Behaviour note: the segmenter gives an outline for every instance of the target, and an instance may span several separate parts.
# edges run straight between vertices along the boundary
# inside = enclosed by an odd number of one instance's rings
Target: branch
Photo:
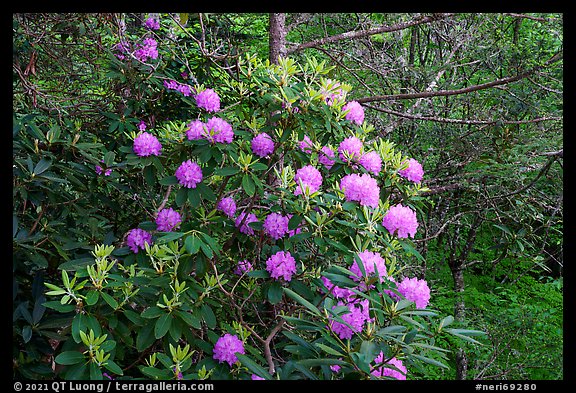
[[[371,29],[356,31],[352,31],[332,36],[326,37],[316,40],[301,44],[297,44],[287,50],[287,55],[305,49],[343,40],[354,39],[382,33],[398,31],[411,27],[455,16],[457,14],[451,13],[446,14],[434,14],[430,16],[419,17],[407,22],[402,22],[392,26],[388,26],[386,25]]]
[[[433,97],[448,96],[463,94],[511,83],[526,78],[534,73],[551,64],[563,59],[563,53],[559,52],[543,64],[515,76],[504,78],[481,84],[471,86],[464,88],[452,90],[445,90],[399,94],[386,95],[361,98],[356,99],[357,102],[362,103],[378,101],[384,101],[406,99],[412,99]]]

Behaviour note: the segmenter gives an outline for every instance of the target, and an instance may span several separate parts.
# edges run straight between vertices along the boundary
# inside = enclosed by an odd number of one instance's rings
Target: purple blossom
[[[111,167],[105,170],[100,165],[96,164],[95,166],[95,170],[98,175],[100,175],[104,174],[104,176],[110,176],[112,171]],[[102,163],[104,163],[104,160],[101,160]]]
[[[144,23],[147,28],[153,30],[157,30],[160,28],[160,24],[158,20],[152,17],[148,17],[150,18],[146,19],[145,23]]]
[[[139,228],[134,229],[130,230],[127,236],[126,241],[129,248],[135,253],[137,253],[139,249],[145,250],[144,244],[147,243],[150,245],[152,244],[152,235],[148,232],[144,230]]]
[[[202,170],[198,164],[189,160],[187,160],[180,165],[176,171],[175,174],[180,184],[187,188],[196,188],[197,184],[201,182],[203,178]]]
[[[358,125],[361,125],[364,121],[364,110],[362,106],[358,102],[354,101],[351,101],[342,107],[342,112],[349,111],[345,116],[346,120],[352,121]]]
[[[146,123],[145,123],[142,119],[138,125],[138,129],[141,131],[145,131],[147,127]]]
[[[152,38],[145,38],[140,45],[139,43],[139,48],[134,52],[134,56],[139,60],[143,62],[147,61],[149,58],[154,59],[158,58],[157,41]]]
[[[273,153],[274,149],[274,142],[270,136],[266,133],[260,133],[254,137],[251,142],[251,148],[254,153],[260,157],[265,157]]]
[[[129,52],[130,51],[130,47],[129,43],[123,41],[119,41],[114,47],[114,50],[119,52],[120,53],[115,53],[115,55],[118,59],[123,60],[125,59],[125,54]]]
[[[348,302],[339,301],[335,307],[340,306],[346,306],[350,312],[340,316],[351,328],[345,324],[341,323],[337,321],[331,320],[329,324],[330,328],[342,339],[351,339],[354,333],[360,333],[363,329],[366,322],[370,320],[369,313],[369,303],[368,299],[363,299],[365,300]]]
[[[236,353],[245,354],[245,351],[243,343],[237,336],[227,333],[218,339],[214,347],[213,352],[213,358],[221,363],[226,362],[231,366],[238,361]]]
[[[306,153],[310,154],[312,151],[313,143],[310,138],[306,135],[304,135],[303,140],[298,143],[298,146],[300,150]]]
[[[255,374],[252,374],[251,376],[251,380],[265,380],[265,378],[263,378]]]
[[[380,189],[377,183],[376,179],[372,178],[369,174],[364,174],[360,175],[356,174],[350,174],[343,177],[340,182],[340,188],[343,192],[347,201],[357,201],[363,206],[368,206],[374,208],[378,207],[380,196]]]
[[[223,212],[227,217],[231,218],[235,215],[236,209],[236,204],[233,198],[231,197],[225,197],[220,200],[217,206],[217,209]]]
[[[177,91],[181,93],[185,96],[189,96],[193,93],[189,85],[181,84],[173,80],[169,80],[169,81],[164,80],[163,84],[165,88],[169,90],[173,90]]]
[[[367,171],[372,173],[377,176],[381,170],[382,165],[382,161],[379,153],[375,151],[370,152],[366,153],[360,157],[359,162]]]
[[[335,153],[333,149],[328,146],[323,146],[319,154],[318,159],[319,163],[323,164],[327,169],[330,169],[334,164]]]
[[[288,231],[288,226],[289,218],[278,213],[270,213],[265,219],[263,225],[264,232],[274,239],[279,239],[283,237]]]
[[[398,204],[391,207],[383,218],[382,224],[393,236],[396,231],[396,235],[400,238],[406,238],[409,236],[414,238],[418,225],[416,216],[416,212],[409,207]]]
[[[407,300],[413,301],[418,309],[424,309],[428,305],[430,298],[430,290],[426,281],[417,279],[416,277],[412,278],[405,277],[397,286],[398,292],[402,294]]]
[[[270,274],[272,278],[278,279],[282,278],[286,281],[291,281],[292,275],[296,273],[296,261],[289,252],[279,251],[270,257],[266,262],[266,269]]]
[[[331,282],[328,278],[323,276],[321,280],[331,294],[334,298],[343,299],[348,301],[356,295],[355,292],[348,288],[343,288],[336,285]]]
[[[362,262],[365,271],[365,275],[363,275],[361,270],[356,260],[355,260],[353,264],[349,270],[353,273],[352,279],[358,282],[362,281],[363,277],[369,277],[376,274],[376,270],[378,271],[378,275],[380,278],[380,282],[382,282],[383,278],[387,276],[387,271],[385,261],[378,252],[365,251],[358,253],[358,256]]]
[[[416,160],[411,157],[408,161],[409,166],[405,169],[397,171],[399,174],[407,179],[416,183],[420,183],[423,177],[424,173],[422,165]]]
[[[239,261],[234,271],[235,274],[240,275],[244,274],[245,272],[252,271],[253,269],[252,263],[245,259],[246,260],[243,260]]]
[[[133,151],[139,156],[143,157],[152,155],[159,156],[161,152],[162,146],[161,144],[155,136],[147,132],[143,132],[134,139]]]
[[[363,146],[363,142],[358,138],[354,136],[343,139],[338,148],[338,151],[340,159],[345,162],[348,162],[348,159],[355,161],[359,159],[362,155]]]
[[[340,371],[341,367],[342,366],[336,365],[331,365],[330,368],[332,372],[337,373]]]
[[[406,380],[406,376],[407,370],[402,361],[393,357],[392,359],[388,360],[381,366],[372,368],[371,374],[377,377],[390,377],[394,378],[398,380]],[[374,359],[374,363],[376,366],[385,361],[384,354],[381,350],[378,356]],[[395,367],[400,371],[394,369],[386,366],[387,365],[391,365]]]
[[[166,232],[170,232],[174,229],[178,227],[182,221],[180,213],[179,213],[171,208],[165,208],[159,212],[156,221],[158,231]]]
[[[216,112],[220,111],[220,99],[218,95],[214,90],[210,89],[205,89],[199,93],[194,97],[196,101],[198,107],[204,109],[208,112]]]
[[[231,125],[224,120],[217,117],[213,117],[206,122],[206,127],[208,131],[206,138],[211,142],[227,143],[228,144],[232,142],[233,140],[234,133]]]
[[[258,222],[258,220],[254,213],[249,213],[246,217],[246,212],[241,212],[235,221],[235,226],[240,229],[238,230],[242,233],[249,235],[254,235],[254,229],[247,224],[249,224],[253,222]],[[244,220],[245,215],[246,219]]]
[[[194,120],[188,124],[188,128],[186,131],[186,135],[188,140],[197,140],[202,139],[204,134],[205,134],[205,131],[204,127],[205,125],[202,121],[198,120]]]
[[[294,177],[297,185],[294,194],[295,195],[305,194],[306,190],[307,190],[309,194],[312,194],[319,190],[322,183],[322,178],[321,174],[313,165],[307,165],[299,169],[298,169]]]

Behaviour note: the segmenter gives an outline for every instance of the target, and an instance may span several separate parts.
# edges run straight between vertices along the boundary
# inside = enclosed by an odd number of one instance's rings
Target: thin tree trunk
[[[278,57],[285,57],[287,53],[286,38],[287,30],[285,24],[286,18],[286,14],[282,13],[271,13],[269,17],[269,59],[272,64],[278,64]]]

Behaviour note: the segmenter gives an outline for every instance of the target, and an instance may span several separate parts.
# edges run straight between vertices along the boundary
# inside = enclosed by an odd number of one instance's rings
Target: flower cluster
[[[270,136],[266,133],[260,133],[254,137],[251,142],[251,148],[254,154],[258,155],[260,157],[266,157],[274,152],[274,142]]]
[[[245,272],[252,271],[253,269],[251,262],[245,259],[246,260],[243,260],[239,261],[234,271],[235,274],[240,275],[244,274]]]
[[[238,361],[236,353],[245,354],[245,351],[243,343],[237,336],[227,333],[218,339],[213,349],[213,358],[221,363],[226,362],[231,366]]]
[[[223,212],[227,217],[231,218],[235,215],[236,209],[236,204],[233,198],[231,197],[227,197],[223,198],[218,202],[217,209]]]
[[[385,363],[384,353],[380,352],[378,356],[374,359],[374,363],[376,367],[372,367],[371,374],[377,377],[390,377],[399,380],[406,380],[406,376],[407,370],[402,361],[394,357],[391,359],[386,359]],[[398,369],[398,370],[385,366],[390,365]],[[381,367],[377,365],[382,364]]]
[[[341,160],[348,163],[348,160],[355,161],[359,159],[362,155],[363,146],[363,142],[358,138],[354,136],[343,139],[338,148],[338,152]]]
[[[412,278],[405,277],[397,286],[398,292],[402,294],[405,298],[415,303],[417,308],[421,309],[426,308],[429,302],[430,298],[430,290],[428,286],[426,281],[422,279]]]
[[[220,111],[220,99],[217,93],[212,89],[205,89],[194,96],[197,106],[209,112],[216,112]]]
[[[141,131],[145,131],[147,127],[146,123],[145,123],[142,119],[138,125],[138,129]]]
[[[142,43],[138,45],[138,49],[134,52],[134,56],[140,61],[145,62],[149,59],[157,59],[158,57],[157,41],[152,38],[145,38]]]
[[[313,143],[309,137],[308,135],[304,135],[303,140],[297,143],[300,150],[306,153],[310,154],[312,151]]]
[[[189,160],[187,160],[180,165],[176,171],[175,175],[178,180],[180,184],[187,188],[196,188],[197,184],[201,182],[203,178],[202,170],[198,164]]]
[[[185,96],[189,96],[193,93],[189,85],[182,84],[174,80],[165,81],[163,83],[163,84],[166,89],[171,90],[177,91],[184,95]]]
[[[291,252],[278,251],[267,259],[266,264],[266,269],[270,274],[271,277],[277,279],[283,278],[286,281],[291,281],[292,275],[296,273],[296,262],[290,253]]]
[[[212,117],[206,122],[205,126],[207,131],[206,138],[212,143],[216,142],[229,144],[232,143],[234,134],[232,127],[229,123],[222,119],[217,117]]]
[[[393,235],[395,232],[399,238],[406,238],[410,236],[414,238],[418,225],[416,214],[411,208],[398,204],[391,207],[383,217],[382,225]]]
[[[264,232],[274,239],[279,239],[283,237],[288,231],[288,226],[289,218],[278,213],[271,213],[265,218],[263,225]]]
[[[169,232],[173,230],[179,226],[182,221],[180,213],[179,213],[171,208],[165,208],[158,213],[156,220],[157,229],[158,231]]]
[[[134,139],[133,151],[140,157],[144,157],[152,155],[159,156],[161,152],[162,146],[161,144],[155,136],[147,132],[143,132]]]
[[[112,172],[112,169],[110,168],[104,170],[101,165],[96,164],[95,166],[95,170],[98,175],[100,175],[104,174],[104,176],[110,176]],[[101,160],[102,163],[104,163],[104,160]]]
[[[350,326],[334,320],[331,320],[329,324],[330,328],[342,339],[351,339],[354,333],[358,333],[362,331],[366,322],[370,320],[369,313],[369,303],[368,299],[360,301],[357,300],[348,302],[340,301],[333,308],[340,306],[346,306],[349,312],[345,314],[341,315],[342,320]]]
[[[335,153],[333,149],[328,146],[323,146],[318,156],[318,161],[328,169],[330,169],[334,164]]]
[[[342,107],[342,112],[349,111],[345,116],[346,120],[356,123],[357,125],[361,125],[364,121],[364,110],[362,106],[356,101],[351,101]]]
[[[145,250],[144,244],[147,243],[150,245],[152,244],[152,235],[148,232],[144,230],[139,228],[134,229],[130,230],[126,238],[126,242],[129,248],[135,253],[137,253],[139,249]]]
[[[329,293],[334,297],[340,299],[348,299],[353,297],[357,294],[350,289],[346,288],[342,288],[334,284],[326,277],[322,277],[321,280],[328,290]]]
[[[150,17],[148,18],[147,18],[144,24],[146,28],[153,30],[157,30],[160,28],[160,24],[157,18]]]
[[[205,132],[204,124],[202,121],[198,120],[194,120],[188,124],[188,127],[186,131],[186,135],[188,140],[197,140],[202,139]]]
[[[423,177],[424,173],[422,165],[416,160],[412,158],[408,159],[408,167],[405,169],[397,171],[402,176],[416,183],[420,183]]]
[[[258,222],[258,220],[256,216],[252,213],[246,214],[246,212],[241,212],[235,221],[235,225],[239,230],[242,233],[249,235],[254,235],[254,229],[247,224],[249,224],[254,222]]]
[[[314,192],[318,191],[322,183],[322,178],[321,174],[313,165],[307,165],[297,170],[294,179],[297,185],[293,195],[298,195],[305,194],[307,190],[309,194],[316,193]]]
[[[365,274],[363,274],[356,259],[350,269],[353,274],[352,279],[358,282],[362,281],[364,277],[369,277],[377,273],[380,278],[380,282],[382,282],[383,278],[387,276],[387,271],[385,261],[378,252],[365,251],[361,252],[357,254],[362,263],[364,270]]]
[[[373,173],[376,177],[380,173],[382,165],[382,161],[379,153],[375,151],[371,151],[362,155],[359,160],[359,162],[367,171]]]
[[[343,192],[347,201],[356,201],[360,203],[360,205],[374,208],[378,207],[380,196],[380,189],[377,183],[376,179],[372,178],[369,174],[364,174],[360,175],[356,174],[350,174],[343,177],[340,182],[340,188]]]

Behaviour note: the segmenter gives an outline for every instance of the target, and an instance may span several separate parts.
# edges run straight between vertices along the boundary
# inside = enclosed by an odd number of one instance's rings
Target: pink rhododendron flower
[[[250,213],[246,216],[246,212],[241,212],[235,221],[235,226],[238,228],[240,232],[249,235],[254,235],[254,229],[247,224],[249,224],[253,222],[258,222],[258,220],[254,213]],[[246,219],[243,218],[246,217]]]
[[[147,132],[143,132],[137,136],[134,140],[133,150],[138,156],[143,157],[152,155],[159,156],[161,152],[162,146],[158,140],[155,136]]]
[[[165,208],[159,212],[156,221],[158,231],[169,232],[178,227],[182,221],[180,213],[179,213],[171,208]]]
[[[234,271],[235,274],[240,275],[244,274],[245,272],[252,271],[253,269],[252,263],[245,259],[246,260],[243,260],[239,261]]]
[[[423,177],[424,173],[422,165],[416,160],[411,157],[408,161],[409,165],[407,169],[399,170],[399,174],[407,179],[416,183],[420,183]]]
[[[292,275],[296,273],[296,261],[289,252],[279,251],[278,252],[269,257],[266,263],[266,269],[270,274],[271,277],[277,279],[283,278],[286,281],[291,281]]]
[[[304,135],[303,140],[297,143],[300,150],[306,153],[310,154],[312,151],[313,143],[310,138],[306,135]]]
[[[144,230],[139,228],[134,229],[130,230],[126,238],[126,242],[129,248],[135,253],[137,253],[139,249],[145,250],[145,243],[152,244],[152,235],[148,232]]]
[[[330,169],[334,164],[335,153],[333,149],[328,146],[324,146],[321,150],[318,157],[318,161],[328,169]]]
[[[340,188],[343,192],[347,201],[356,201],[360,203],[360,205],[367,206],[374,208],[378,207],[380,196],[380,189],[377,183],[376,179],[372,178],[369,174],[364,174],[360,175],[356,174],[350,174],[343,177],[340,182]]]
[[[229,123],[222,119],[217,117],[213,117],[206,122],[207,133],[206,137],[210,142],[214,143],[216,142],[229,144],[233,141],[234,133],[232,127]]]
[[[231,197],[226,197],[221,199],[217,206],[217,209],[223,212],[227,217],[232,218],[234,215],[236,211],[236,204],[233,198]]]
[[[342,112],[349,111],[345,116],[346,120],[356,123],[357,125],[361,125],[364,121],[364,110],[362,106],[358,102],[354,101],[351,101],[342,107]]]
[[[237,336],[227,333],[218,339],[214,347],[213,352],[213,358],[221,363],[226,362],[231,366],[238,361],[236,353],[245,354],[245,351],[243,343]]]
[[[296,189],[294,193],[295,195],[299,195],[305,193],[305,190],[308,190],[309,194],[313,194],[314,192],[318,191],[322,183],[322,178],[321,174],[313,165],[307,165],[297,170],[294,179],[296,182]]]
[[[194,96],[198,107],[204,109],[208,112],[216,112],[220,111],[220,99],[218,95],[214,90],[210,89],[206,89]]]
[[[197,140],[202,139],[205,134],[205,128],[204,130],[205,125],[202,121],[198,120],[194,120],[188,124],[188,127],[186,131],[186,135],[188,140]]]
[[[251,148],[254,154],[258,155],[260,157],[266,157],[274,152],[274,142],[270,136],[266,133],[260,133],[254,137],[251,142]]]
[[[352,161],[357,161],[362,155],[363,146],[363,142],[358,138],[354,136],[343,139],[338,148],[338,152],[341,160],[347,163],[349,158]]]
[[[278,213],[270,213],[265,219],[263,225],[264,232],[274,239],[279,239],[285,235],[288,231],[288,226],[289,218]]]
[[[430,298],[430,290],[426,281],[415,278],[417,277],[411,278],[405,277],[398,285],[398,291],[408,300],[413,301],[418,309],[424,309],[428,305]]]
[[[414,238],[418,225],[415,211],[408,207],[398,204],[391,207],[383,218],[382,224],[393,236],[396,231],[396,235],[400,238],[406,238],[409,236]]]
[[[401,360],[395,358],[395,357],[389,360],[384,358],[383,352],[380,352],[373,362],[376,367],[372,368],[371,374],[377,377],[390,377],[394,378],[398,380],[406,380],[407,369],[403,364]],[[400,371],[394,369],[386,366],[388,364],[393,366]],[[386,359],[387,363],[377,366],[385,361]]]
[[[331,320],[329,326],[341,339],[351,339],[354,333],[360,333],[363,329],[366,322],[370,320],[369,313],[369,300],[363,299],[365,300],[346,303],[342,301],[337,302],[337,306],[346,306],[350,312],[341,315],[342,320],[351,326],[351,328],[344,324],[337,321]]]
[[[377,176],[381,170],[382,162],[381,158],[378,152],[372,151],[362,155],[359,160],[359,162],[367,171],[372,173]]]
[[[382,282],[383,278],[387,276],[387,271],[385,261],[378,252],[365,251],[358,253],[358,256],[362,262],[364,268],[365,274],[363,274],[356,260],[354,260],[353,264],[349,270],[353,273],[352,279],[359,282],[363,281],[363,277],[369,277],[376,274],[376,270],[378,271],[378,275],[380,278],[380,282]]]
[[[180,184],[187,188],[196,188],[197,184],[201,182],[203,177],[202,171],[199,165],[191,160],[187,160],[180,165],[176,171],[175,175],[178,180]]]

